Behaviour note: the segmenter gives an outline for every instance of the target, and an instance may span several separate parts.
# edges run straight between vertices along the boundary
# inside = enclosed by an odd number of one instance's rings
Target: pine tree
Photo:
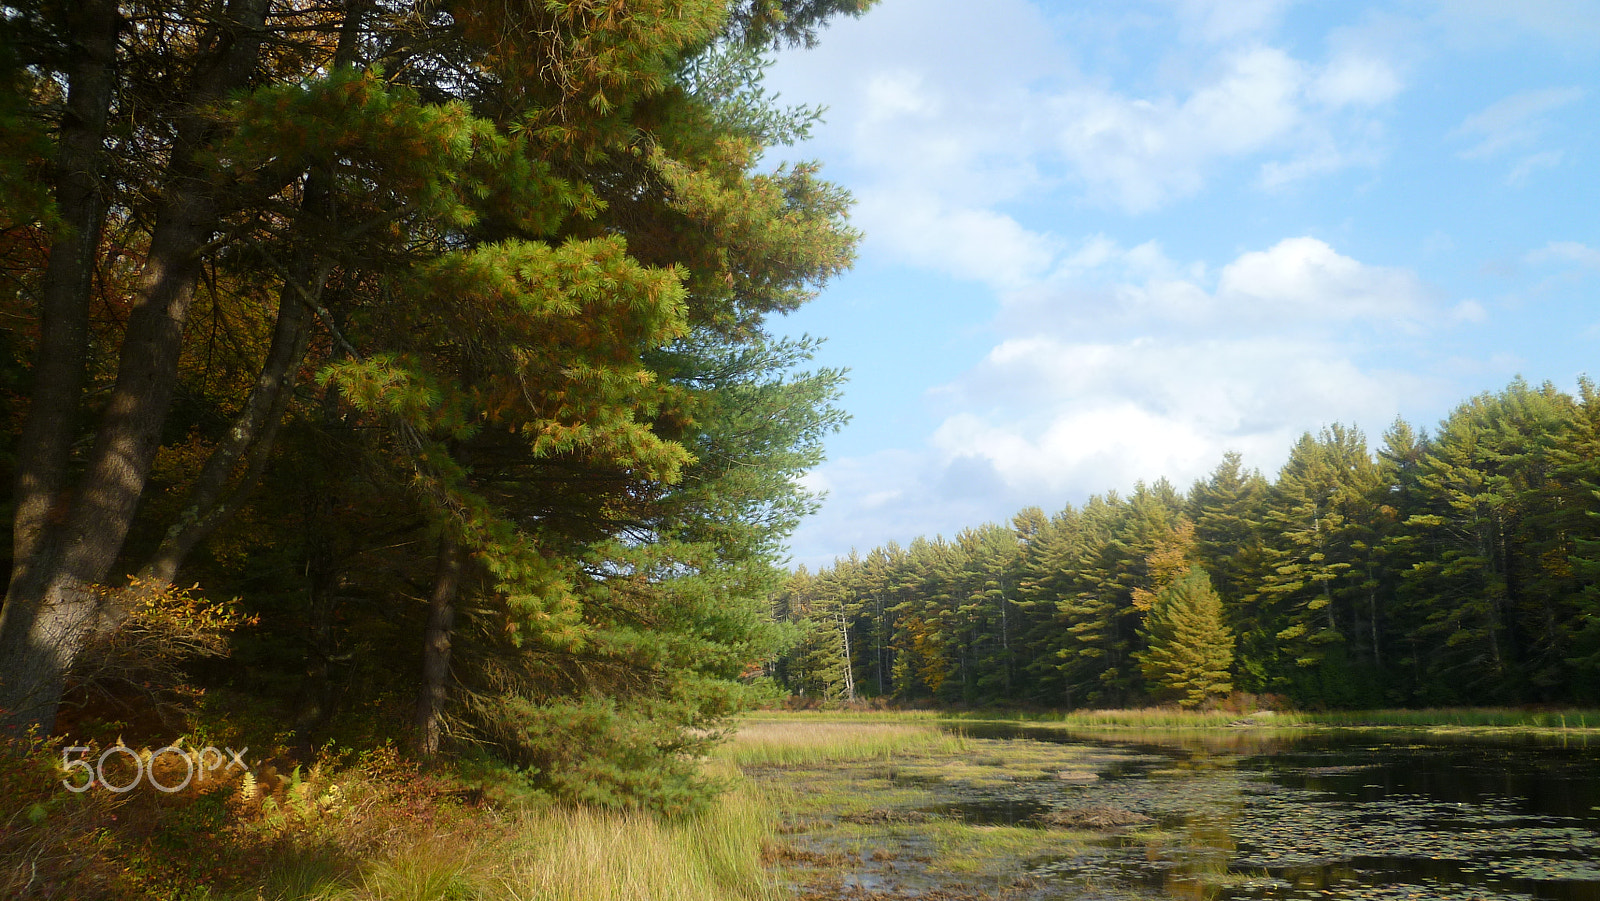
[[[1195,567],[1160,591],[1146,617],[1142,632],[1146,648],[1136,655],[1144,678],[1157,694],[1177,697],[1181,706],[1194,708],[1210,697],[1226,694],[1232,690],[1230,671],[1233,660],[1233,635],[1223,621],[1221,603],[1204,571]]]
[[[616,11],[584,3],[455,5],[441,17],[353,2],[289,12],[266,0],[233,0],[221,10],[164,9],[161,28],[118,33],[118,7],[99,3],[66,23],[27,3],[5,25],[54,32],[22,69],[67,84],[73,113],[52,120],[62,147],[93,149],[55,189],[56,215],[89,243],[60,246],[30,282],[48,282],[30,435],[23,445],[14,573],[0,628],[6,655],[0,702],[20,723],[48,720],[82,638],[106,620],[85,587],[136,569],[162,580],[207,561],[205,548],[233,516],[251,517],[257,481],[281,483],[307,446],[332,446],[388,493],[344,492],[369,508],[317,502],[316,527],[333,533],[380,507],[403,526],[392,543],[438,550],[392,562],[433,601],[397,611],[428,649],[419,718],[427,734],[447,699],[487,744],[554,777],[563,766],[625,772],[585,722],[617,729],[629,761],[654,760],[662,800],[683,786],[682,749],[742,694],[738,677],[774,647],[774,631],[759,618],[784,533],[815,502],[796,482],[820,454],[819,436],[837,425],[837,372],[796,373],[812,346],[770,338],[764,317],[794,309],[849,263],[856,235],[843,223],[848,198],[806,166],[762,167],[764,148],[802,135],[812,113],[775,109],[760,91],[758,46],[810,41],[826,16],[865,8],[853,0],[665,0]],[[129,313],[127,334],[87,340],[85,286],[99,260],[142,256],[112,302]],[[196,310],[240,326],[225,368],[183,336]],[[330,557],[318,582],[394,592],[376,573],[347,573]],[[80,397],[110,399],[92,434],[74,434]],[[41,515],[70,492],[84,499],[64,524]],[[83,373],[117,368],[122,374],[87,396]],[[331,622],[331,595],[313,589],[315,618]],[[59,112],[38,97],[29,114],[46,121]]]
[[[1568,435],[1560,448],[1558,459],[1561,475],[1567,487],[1568,517],[1572,546],[1569,559],[1575,590],[1569,600],[1572,606],[1571,615],[1556,625],[1570,636],[1567,664],[1570,668],[1574,700],[1591,703],[1600,699],[1600,391],[1591,379],[1580,379],[1579,404]]]
[[[1568,503],[1551,485],[1560,461],[1553,448],[1572,431],[1573,400],[1547,384],[1535,390],[1519,380],[1499,394],[1483,394],[1459,406],[1442,425],[1417,464],[1418,510],[1407,518],[1399,541],[1414,563],[1404,574],[1402,595],[1425,642],[1423,698],[1438,702],[1495,702],[1521,697],[1531,684],[1547,689],[1561,682],[1567,641],[1555,623],[1571,621],[1570,598],[1575,597],[1566,563],[1571,545],[1550,505]]]
[[[1365,646],[1362,625],[1372,616],[1377,584],[1371,580],[1377,564],[1378,536],[1386,518],[1377,500],[1384,487],[1381,470],[1370,456],[1361,431],[1334,424],[1317,437],[1306,434],[1298,441],[1273,488],[1265,520],[1267,572],[1259,585],[1257,632],[1247,639],[1255,659],[1269,634],[1278,660],[1266,669],[1274,687],[1291,691],[1300,700],[1347,705],[1361,703],[1380,680],[1376,671],[1377,645]]]

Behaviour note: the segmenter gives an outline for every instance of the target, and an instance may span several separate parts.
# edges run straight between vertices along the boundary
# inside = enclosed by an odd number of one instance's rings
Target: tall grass
[[[890,758],[896,755],[931,753],[963,753],[969,745],[963,737],[943,730],[932,719],[901,715],[912,722],[882,721],[884,714],[869,718],[837,720],[833,715],[790,714],[775,718],[752,719],[743,723],[731,741],[716,751],[719,757],[742,766],[761,765],[809,765]]]
[[[1038,713],[962,714],[961,719],[999,719],[1087,728],[1182,729],[1187,728],[1212,728],[1240,724],[1282,726],[1302,725],[1308,721],[1304,713],[1265,711],[1249,714],[1223,710],[1189,710],[1173,707],[1131,709],[1083,710]]]
[[[579,809],[532,814],[516,825],[521,834],[497,888],[496,897],[514,901],[668,901],[764,901],[782,896],[760,864],[761,846],[775,835],[774,811],[754,788],[742,787],[723,795],[706,814],[681,821],[665,821],[645,813],[621,813]]]
[[[462,828],[426,835],[379,860],[367,863],[357,878],[337,877],[291,864],[267,875],[267,890],[259,896],[274,901],[670,901],[776,901],[785,895],[761,866],[762,848],[775,837],[776,813],[764,794],[751,783],[737,781],[702,814],[678,819],[666,819],[647,812],[577,808],[538,808],[500,815],[485,813]],[[731,776],[727,764],[711,764]]]
[[[1528,710],[1512,708],[1432,708],[1414,710],[1398,709],[1366,711],[1338,711],[1300,715],[1313,724],[1348,726],[1468,727],[1555,729],[1600,729],[1600,710],[1577,709],[1563,710]]]
[[[1197,711],[1174,708],[1146,708],[1117,710],[1081,710],[1064,712],[992,713],[953,714],[953,718],[1019,721],[1083,728],[1182,729],[1245,725],[1271,727],[1296,727],[1319,726],[1433,728],[1448,727],[1550,729],[1600,729],[1600,709],[1534,710],[1511,708],[1444,708],[1347,711],[1265,711],[1247,714],[1223,710]]]

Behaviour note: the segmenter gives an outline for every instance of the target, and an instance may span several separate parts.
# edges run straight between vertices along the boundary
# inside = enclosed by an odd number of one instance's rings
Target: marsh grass
[[[1337,711],[1313,714],[1300,714],[1310,723],[1319,725],[1362,726],[1514,728],[1548,730],[1600,730],[1600,710],[1588,709],[1546,710],[1531,710],[1512,708],[1431,708],[1411,710]]]
[[[720,901],[727,899],[762,901],[782,896],[760,863],[762,849],[776,834],[776,813],[760,792],[745,784],[723,795],[705,814],[680,820],[666,820],[641,812],[618,813],[588,809],[557,810],[530,814],[513,824],[518,836],[491,897],[511,901]]]
[[[1326,726],[1353,727],[1450,728],[1504,728],[1548,730],[1600,730],[1600,709],[1536,710],[1512,708],[1442,708],[1347,711],[1261,711],[1246,713],[1223,710],[1199,711],[1168,707],[1153,708],[1046,712],[977,712],[950,715],[953,721],[1007,721],[1090,729],[1208,729],[1222,727],[1288,728]]]
[[[743,722],[731,740],[716,752],[719,757],[741,766],[809,766],[869,760],[887,760],[906,755],[954,755],[966,752],[970,742],[962,736],[943,730],[934,718],[900,714],[905,719],[885,720],[882,713],[841,719],[830,714],[827,719],[807,714],[787,714],[776,717],[751,718]]]
[[[1190,710],[1174,707],[1092,710],[1058,712],[997,713],[993,712],[961,714],[951,717],[958,720],[999,720],[1096,729],[1114,728],[1163,729],[1212,728],[1234,726],[1239,724],[1281,726],[1305,725],[1309,722],[1307,715],[1295,712],[1260,711],[1248,714],[1223,710]]]
[[[1032,862],[1080,853],[1086,837],[1072,831],[966,822],[957,814],[929,811],[951,792],[1006,792],[1020,782],[1067,777],[1063,773],[1092,779],[1099,761],[1080,747],[1049,743],[968,737],[947,730],[950,723],[925,716],[841,716],[827,712],[748,718],[724,750],[722,759],[743,764],[787,820],[767,855],[784,879],[801,887],[802,897],[837,897],[847,879],[878,881],[930,897],[944,897],[946,889],[968,898],[971,891],[1003,893],[1024,879]]]
[[[749,782],[737,782],[701,814],[669,820],[648,812],[576,807],[535,808],[505,813],[484,812],[477,819],[444,832],[418,835],[407,845],[365,865],[353,879],[300,863],[270,869],[259,897],[279,901],[639,901],[775,901],[784,895],[761,864],[763,850],[775,838],[777,819],[772,802]]]

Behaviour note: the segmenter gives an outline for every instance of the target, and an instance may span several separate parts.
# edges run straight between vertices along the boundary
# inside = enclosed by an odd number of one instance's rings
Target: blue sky
[[[781,328],[828,338],[820,363],[852,370],[844,405],[854,417],[807,483],[829,493],[823,509],[793,536],[793,561],[816,567],[843,553],[1004,519],[1030,503],[1052,512],[1096,494],[1165,476],[1184,489],[1234,449],[1271,477],[1300,433],[1337,421],[1363,428],[1373,446],[1397,415],[1429,430],[1460,401],[1521,376],[1571,389],[1600,365],[1600,0],[1404,0],[1390,3],[1179,0],[1056,3],[1019,0],[884,0],[863,18],[835,23],[815,49],[781,53],[767,80],[785,101],[829,108],[811,140],[781,156],[823,161],[825,175],[855,194],[854,224],[866,233],[857,265]]]

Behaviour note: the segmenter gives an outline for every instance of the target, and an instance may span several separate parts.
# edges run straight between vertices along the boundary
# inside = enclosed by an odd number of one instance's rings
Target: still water
[[[1558,901],[1600,901],[1600,742],[1592,738],[1456,738],[1386,731],[1262,732],[1251,730],[1202,737],[1152,734],[1108,736],[996,724],[961,727],[975,737],[1080,743],[1108,756],[1097,780],[1086,784],[1024,783],[1000,796],[955,797],[938,809],[977,822],[1030,823],[1052,811],[1113,809],[1148,816],[1151,825],[1108,834],[1080,856],[1035,862],[1030,871],[1045,896],[1085,898],[1308,899],[1554,899]]]

